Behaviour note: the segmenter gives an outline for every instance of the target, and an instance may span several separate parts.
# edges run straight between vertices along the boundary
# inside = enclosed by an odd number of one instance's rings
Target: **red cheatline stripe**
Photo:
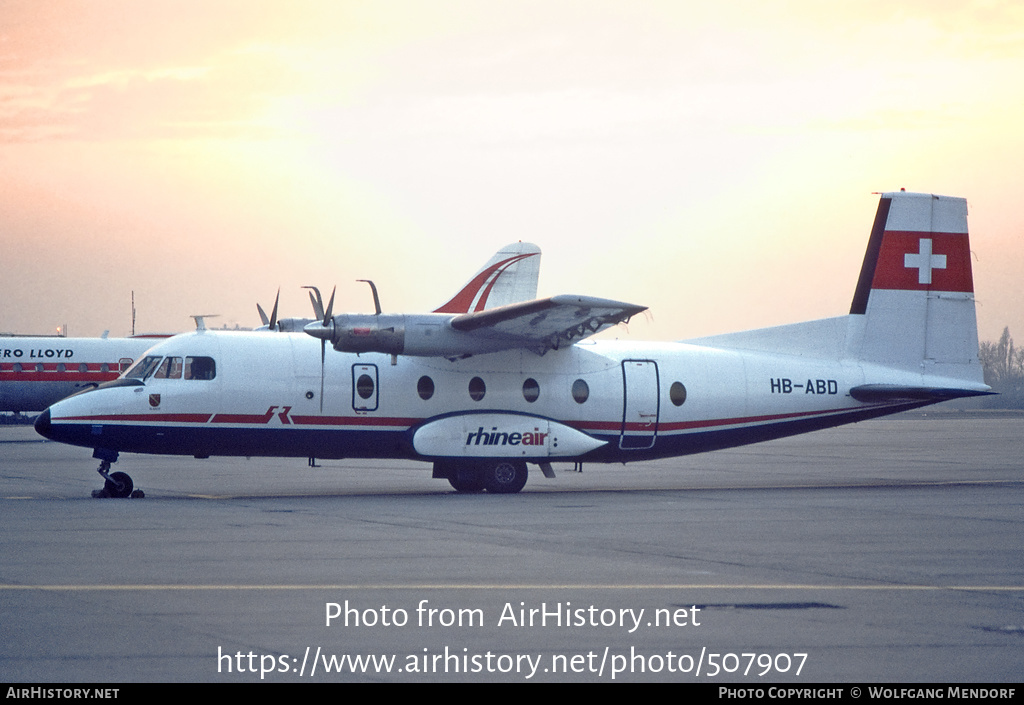
[[[217,413],[211,420],[212,423],[268,423],[272,417],[277,407],[272,407],[264,414],[231,414]]]
[[[267,415],[247,415],[241,414],[233,415],[200,413],[165,414],[154,413],[150,414],[110,414],[61,417],[52,419],[52,423],[71,422],[164,422],[205,424],[209,422],[216,423],[268,423],[270,419]],[[381,426],[407,428],[422,421],[420,418],[387,417],[387,418],[320,416],[300,416],[288,416],[293,425],[358,426]],[[223,420],[229,416],[236,417],[235,421]]]

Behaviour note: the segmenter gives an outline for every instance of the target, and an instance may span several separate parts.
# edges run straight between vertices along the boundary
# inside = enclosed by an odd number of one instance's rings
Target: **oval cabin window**
[[[481,377],[473,377],[469,383],[469,392],[470,396],[473,401],[481,401],[484,397],[486,393],[486,386]]]
[[[685,402],[687,394],[685,386],[680,382],[677,381],[672,384],[669,391],[669,396],[672,403],[677,406],[681,406]]]
[[[433,380],[428,376],[423,376],[419,378],[417,385],[417,392],[421,399],[425,400],[429,399],[434,395],[435,387]]]
[[[356,385],[357,394],[363,399],[368,399],[374,394],[374,381],[369,375],[363,374],[358,379]]]
[[[589,386],[583,379],[578,379],[573,383],[571,391],[573,399],[578,403],[582,404],[588,400],[589,396]]]
[[[522,391],[524,398],[527,402],[532,403],[538,399],[540,394],[540,389],[539,384],[535,379],[529,378],[524,382]]]

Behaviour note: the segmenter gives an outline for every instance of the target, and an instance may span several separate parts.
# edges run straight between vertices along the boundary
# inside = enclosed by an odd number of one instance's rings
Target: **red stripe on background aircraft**
[[[956,398],[988,393],[979,360],[965,199],[901,192],[882,194],[849,316],[672,343],[583,340],[594,333],[628,319],[645,307],[577,295],[535,299],[537,249],[521,243],[498,255],[447,304],[431,314],[332,314],[333,302],[300,334],[265,335],[204,330],[166,340],[117,380],[54,405],[37,420],[36,429],[49,439],[92,448],[106,482],[100,496],[128,496],[134,484],[124,472],[108,473],[120,452],[194,455],[407,458],[433,463],[433,477],[446,478],[457,491],[517,492],[526,484],[529,463],[551,476],[551,461],[626,462],[689,454],[757,442],[853,422]],[[533,267],[531,278],[516,268]]]

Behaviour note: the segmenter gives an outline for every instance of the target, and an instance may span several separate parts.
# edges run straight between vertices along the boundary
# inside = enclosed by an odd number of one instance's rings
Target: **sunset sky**
[[[0,0],[0,331],[41,334],[66,324],[71,336],[130,334],[134,290],[138,332],[191,330],[190,314],[221,314],[211,325],[258,326],[257,301],[269,310],[279,286],[283,316],[312,316],[302,285],[338,286],[337,311],[372,311],[372,298],[358,278],[375,280],[386,312],[422,312],[440,305],[503,244],[521,239],[544,250],[539,294],[586,294],[647,305],[651,310],[615,335],[669,340],[847,314],[880,190],[925,191],[968,198],[980,337],[996,340],[1005,325],[1024,342],[1024,126],[1024,3],[1005,1],[722,1],[478,0],[270,1]]]

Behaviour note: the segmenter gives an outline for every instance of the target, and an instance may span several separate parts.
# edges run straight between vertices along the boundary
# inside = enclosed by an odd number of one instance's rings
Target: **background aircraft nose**
[[[37,433],[47,438],[50,438],[51,418],[49,409],[47,409],[37,417],[34,423],[34,427]]]

